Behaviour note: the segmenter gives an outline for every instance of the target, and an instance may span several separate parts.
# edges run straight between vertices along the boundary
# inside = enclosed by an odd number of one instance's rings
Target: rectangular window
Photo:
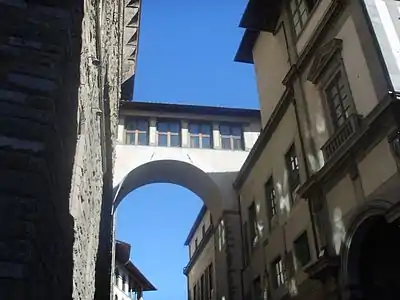
[[[195,250],[197,250],[198,246],[198,240],[196,237],[195,242]]]
[[[299,267],[302,267],[309,263],[311,259],[309,245],[307,231],[306,231],[298,237],[294,242],[294,249],[296,260],[297,263]]]
[[[136,145],[148,145],[148,139],[149,123],[147,120],[139,119],[130,119],[132,120],[127,120],[125,127],[126,131],[126,142],[127,144]]]
[[[220,128],[221,141],[221,145],[222,149],[237,150],[243,150],[244,147],[243,142],[243,135],[242,128],[239,126],[221,125]]]
[[[244,255],[244,262],[245,266],[247,266],[249,262],[249,245],[248,228],[248,224],[249,223],[245,222],[243,228],[243,235],[244,243],[243,241]]]
[[[263,298],[263,292],[261,284],[261,280],[260,277],[257,277],[253,282],[253,299],[258,300],[262,300]]]
[[[179,121],[159,121],[157,124],[157,130],[158,146],[173,147],[180,147],[181,145],[180,123]]]
[[[293,193],[300,183],[298,157],[297,157],[295,145],[293,144],[289,149],[285,156],[286,166],[288,173],[288,180],[290,191]]]
[[[290,8],[293,21],[293,25],[297,36],[298,35],[299,35],[303,28],[309,16],[317,1],[318,0],[291,0],[290,3]]]
[[[197,284],[195,284],[193,290],[193,298],[194,300],[198,300],[197,288]]]
[[[192,256],[192,253],[191,244],[189,244],[189,258],[193,257]]]
[[[284,284],[285,282],[285,281],[283,262],[281,258],[282,257],[278,257],[273,263],[271,268],[273,273],[273,279],[274,287],[277,288]]]
[[[204,223],[202,226],[202,235],[204,239],[204,237],[206,232],[205,225]]]
[[[277,212],[276,197],[276,191],[274,187],[274,184],[272,176],[265,184],[264,186],[266,201],[266,205],[268,212],[268,216],[270,220],[275,216]]]
[[[189,126],[190,148],[212,148],[212,128],[210,124],[202,123],[190,123]]]
[[[201,300],[205,300],[205,278],[204,273],[202,276],[201,274],[200,285],[200,298]]]
[[[331,111],[331,115],[334,127],[339,127],[348,119],[352,112],[352,101],[350,96],[350,92],[344,79],[341,69],[333,78],[328,85],[325,90],[326,97]]]
[[[211,263],[208,267],[208,282],[209,290],[208,299],[210,299],[212,298],[213,286],[214,286],[213,281],[213,264]]]
[[[250,240],[253,247],[255,244],[255,243],[258,231],[257,221],[256,208],[255,203],[253,202],[248,209],[249,222],[250,228]]]

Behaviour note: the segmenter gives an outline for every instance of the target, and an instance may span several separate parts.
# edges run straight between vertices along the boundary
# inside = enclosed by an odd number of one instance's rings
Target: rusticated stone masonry
[[[0,173],[0,292],[1,299],[95,299],[108,299],[110,290],[108,286],[95,292],[95,278],[103,278],[110,285],[109,274],[102,275],[96,274],[110,267],[100,267],[99,231],[101,217],[110,214],[110,195],[113,160],[113,138],[116,128],[122,78],[123,11],[125,4],[119,1],[105,0],[67,1],[45,0],[0,0],[0,17],[3,22],[0,31]]]

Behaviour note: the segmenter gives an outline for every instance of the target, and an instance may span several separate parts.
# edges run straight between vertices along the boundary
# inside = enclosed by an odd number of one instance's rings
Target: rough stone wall
[[[68,1],[40,0],[0,0],[0,18],[7,21],[6,26],[0,26],[0,176],[0,294],[2,299],[93,299],[95,294],[96,263],[98,265],[100,219],[109,205],[103,206],[110,198],[113,150],[112,141],[116,130],[118,102],[120,98],[122,42],[120,20],[121,14],[119,1],[104,0]]]

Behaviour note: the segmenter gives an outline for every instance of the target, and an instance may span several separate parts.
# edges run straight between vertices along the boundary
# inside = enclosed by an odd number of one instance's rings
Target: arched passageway
[[[342,274],[345,279],[345,283],[349,293],[348,295],[350,300],[390,300],[399,299],[400,291],[400,278],[399,274],[400,266],[400,227],[396,224],[387,222],[383,215],[378,214],[367,218],[360,224],[354,233],[348,246],[348,251],[343,258],[346,262]]]
[[[190,190],[202,199],[213,216],[218,218],[222,212],[223,204],[222,192],[213,178],[208,174],[192,164],[186,162],[175,160],[156,160],[141,165],[129,172],[114,189],[114,211],[124,198],[132,191],[142,186],[153,183],[172,183],[186,188]]]

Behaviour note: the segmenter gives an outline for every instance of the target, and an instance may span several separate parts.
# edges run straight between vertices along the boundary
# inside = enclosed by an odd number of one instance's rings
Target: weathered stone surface
[[[123,17],[125,2],[109,0],[61,1],[41,0],[0,0],[0,18],[7,21],[7,26],[0,27],[0,173],[2,180],[0,184],[0,256],[0,294],[7,299],[95,299],[110,299],[110,265],[107,240],[111,239],[112,220],[110,216],[113,160],[113,136],[116,132],[118,117],[118,106],[122,81]],[[104,242],[99,242],[100,224],[104,230],[101,237]]]

